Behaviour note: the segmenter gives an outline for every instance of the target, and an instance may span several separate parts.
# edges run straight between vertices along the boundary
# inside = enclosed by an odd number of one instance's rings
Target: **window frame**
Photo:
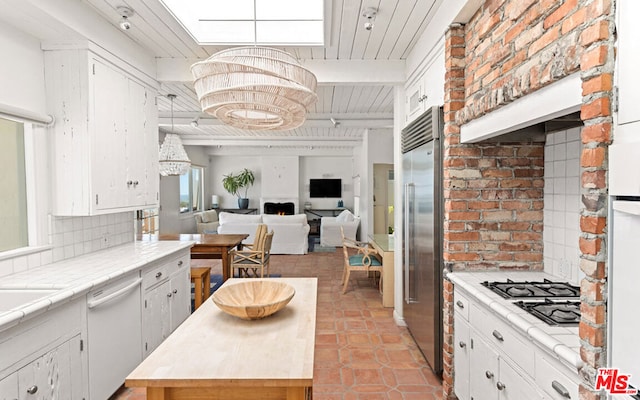
[[[202,166],[192,164],[189,170],[186,174],[180,176],[179,189],[178,191],[179,195],[179,205],[178,209],[181,216],[182,215],[189,213],[204,211],[204,182],[205,168]],[[199,195],[195,203],[200,207],[194,207],[194,197],[193,170],[198,170],[200,175],[198,184],[199,188]],[[188,190],[188,206],[183,210],[182,203],[182,195],[183,177],[185,177],[189,185]]]

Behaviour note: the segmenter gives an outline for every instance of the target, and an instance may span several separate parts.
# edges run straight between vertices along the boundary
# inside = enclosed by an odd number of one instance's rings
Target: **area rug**
[[[315,252],[332,252],[330,253],[336,252],[336,247],[331,246],[327,247],[319,246],[320,245],[315,245],[312,251]]]

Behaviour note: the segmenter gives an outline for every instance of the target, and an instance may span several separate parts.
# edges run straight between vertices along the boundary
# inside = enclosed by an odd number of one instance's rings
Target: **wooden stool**
[[[210,275],[211,271],[209,267],[193,267],[190,269],[191,281],[194,285],[194,312],[210,295]]]

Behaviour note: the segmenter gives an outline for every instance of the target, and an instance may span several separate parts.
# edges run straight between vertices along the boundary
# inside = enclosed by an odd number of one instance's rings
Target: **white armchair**
[[[340,228],[342,227],[344,231],[344,235],[347,239],[356,240],[356,235],[360,222],[360,218],[355,216],[347,210],[346,210],[336,217],[322,217],[320,227],[320,246],[327,247],[335,247],[342,246],[342,234]]]
[[[218,216],[216,210],[208,210],[194,215],[196,221],[197,231],[198,234],[202,234],[206,231],[207,232],[212,233],[217,231],[219,225]]]

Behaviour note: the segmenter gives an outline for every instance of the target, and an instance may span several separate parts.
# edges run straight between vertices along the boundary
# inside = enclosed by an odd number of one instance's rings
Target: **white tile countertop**
[[[581,368],[583,363],[580,357],[580,343],[578,327],[551,326],[515,305],[512,300],[505,299],[480,284],[485,281],[505,281],[509,279],[516,281],[541,281],[545,278],[554,281],[564,281],[564,280],[544,272],[526,271],[483,271],[481,272],[452,272],[446,273],[447,278],[451,280],[455,285],[470,295],[477,301],[483,304],[494,313],[515,329],[528,337],[538,346],[556,355],[562,362],[576,371]]]
[[[60,304],[77,298],[84,295],[92,289],[102,285],[136,270],[149,263],[192,246],[193,242],[167,241],[145,242],[136,241],[85,255],[42,266],[0,278],[0,290],[9,289],[56,290],[50,294],[7,311],[0,311],[0,331],[7,329],[36,314],[43,312]]]

